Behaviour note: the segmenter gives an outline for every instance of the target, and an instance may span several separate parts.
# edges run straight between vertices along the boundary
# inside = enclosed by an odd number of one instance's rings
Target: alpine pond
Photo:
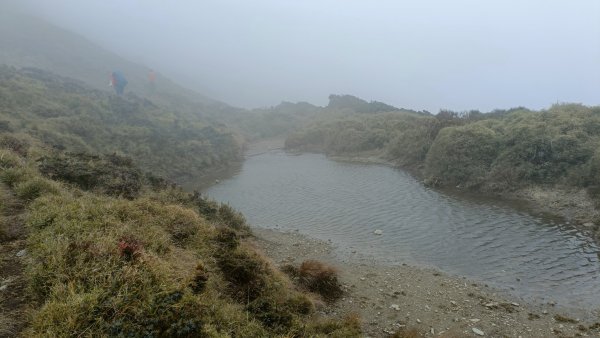
[[[600,305],[600,265],[597,245],[562,220],[535,216],[527,211],[501,201],[445,194],[428,188],[405,172],[381,165],[334,162],[319,154],[290,155],[280,150],[249,157],[236,175],[205,190],[206,194],[219,201],[226,202],[241,211],[252,225],[260,227],[293,230],[324,240],[330,240],[340,254],[371,259],[387,264],[412,264],[433,266],[448,273],[470,277],[529,300],[556,302],[563,305],[596,308]]]

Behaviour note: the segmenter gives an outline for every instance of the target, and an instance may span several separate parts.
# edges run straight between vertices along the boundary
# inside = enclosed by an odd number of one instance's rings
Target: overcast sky
[[[378,0],[219,0],[209,1],[181,0],[25,0],[37,13],[64,27],[71,29],[132,60],[143,63],[185,85],[233,105],[248,107],[272,106],[282,101],[307,101],[324,106],[330,93],[351,94],[370,100],[378,100],[400,107],[437,112],[441,107],[456,110],[505,108],[519,106],[542,108],[557,102],[578,102],[590,105],[600,105],[600,0],[489,0],[422,1]]]

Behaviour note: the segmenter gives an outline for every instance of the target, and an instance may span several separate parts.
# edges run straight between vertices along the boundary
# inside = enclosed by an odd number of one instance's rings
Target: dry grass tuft
[[[314,260],[307,260],[301,264],[298,270],[298,277],[299,283],[309,291],[319,294],[327,301],[335,301],[343,295],[343,291],[338,280],[338,274],[336,269],[324,263]]]
[[[416,328],[412,328],[408,329],[403,328],[398,331],[389,338],[419,338],[424,337]]]
[[[361,320],[358,314],[353,313],[340,320],[318,320],[309,325],[308,331],[317,332],[327,337],[343,338],[348,337],[361,337]]]

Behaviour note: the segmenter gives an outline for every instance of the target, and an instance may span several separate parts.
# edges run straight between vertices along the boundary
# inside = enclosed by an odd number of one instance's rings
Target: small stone
[[[457,306],[457,305],[456,301],[450,301],[450,302],[453,306]]]
[[[469,320],[472,321],[470,322],[476,323],[480,321],[480,319],[474,318]]]
[[[594,225],[594,224],[590,222],[587,222],[582,225],[585,227],[593,227]]]
[[[430,331],[432,335],[435,335],[435,331],[434,328],[430,328],[432,329]]]
[[[7,286],[9,285],[5,284],[1,286],[0,287],[0,291],[3,291],[7,289],[9,287]]]
[[[510,304],[516,307],[520,306],[520,304],[515,302],[513,302]]]
[[[547,310],[543,310],[542,313],[543,314],[548,314],[548,311]]]
[[[398,311],[400,310],[400,306],[397,304],[391,304],[390,308],[395,310]]]
[[[16,254],[17,257],[22,257],[26,255],[26,249],[25,249],[18,251]]]
[[[472,328],[472,330],[476,335],[483,336],[486,334],[481,330],[477,328]]]
[[[417,318],[416,321],[417,323],[421,323],[421,320]]]
[[[375,230],[373,233],[376,235],[382,235],[383,233],[383,231],[379,229]]]
[[[484,305],[487,307],[496,307],[500,304],[497,302],[491,302]]]

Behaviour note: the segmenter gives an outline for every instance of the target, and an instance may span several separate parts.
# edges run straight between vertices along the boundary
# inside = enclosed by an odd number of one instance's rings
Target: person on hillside
[[[121,95],[124,93],[124,89],[128,82],[124,76],[120,71],[113,71],[111,75],[111,86],[114,88],[117,95]]]
[[[148,75],[148,89],[149,93],[153,94],[155,91],[155,87],[156,75],[154,71],[155,70],[150,70],[149,74]]]
[[[154,84],[156,79],[156,75],[154,71],[155,70],[150,70],[150,73],[148,75],[148,79],[149,83]]]

